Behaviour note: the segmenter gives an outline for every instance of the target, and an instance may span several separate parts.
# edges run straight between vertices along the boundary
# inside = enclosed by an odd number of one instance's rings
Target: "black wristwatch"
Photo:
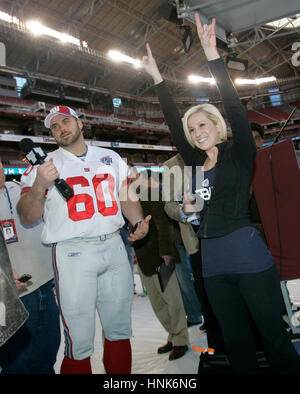
[[[141,220],[137,222],[136,223],[133,227],[132,233],[133,232],[134,233],[138,227],[143,221],[144,220]]]

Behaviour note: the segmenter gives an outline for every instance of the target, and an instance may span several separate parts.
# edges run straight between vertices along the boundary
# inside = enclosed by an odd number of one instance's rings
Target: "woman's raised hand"
[[[216,42],[216,36],[215,31],[216,19],[214,18],[212,19],[212,23],[208,25],[206,23],[202,26],[199,15],[196,11],[195,15],[195,19],[197,30],[198,36],[206,56],[208,60],[213,60],[219,58],[220,56],[217,49]]]
[[[146,44],[147,56],[143,56],[141,63],[144,69],[153,79],[155,84],[162,82],[162,77],[158,68],[155,60],[152,55],[151,49],[149,44],[148,43]]]

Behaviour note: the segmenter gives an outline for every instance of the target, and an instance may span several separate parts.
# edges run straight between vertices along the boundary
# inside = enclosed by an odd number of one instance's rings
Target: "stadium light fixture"
[[[30,21],[26,22],[26,28],[33,34],[38,36],[41,35],[46,35],[55,38],[59,40],[63,43],[71,43],[80,46],[80,40],[70,35],[65,33],[61,33],[55,30],[41,24],[40,22],[36,21]]]
[[[239,78],[235,79],[235,84],[240,85],[259,85],[265,83],[276,81],[276,77],[272,76],[270,77],[261,78],[253,79],[247,79]]]
[[[138,68],[142,67],[141,62],[141,61],[128,56],[116,50],[111,50],[108,52],[108,56],[114,61],[119,62],[125,62],[133,65],[134,67]]]
[[[201,76],[194,75],[190,75],[188,78],[190,82],[197,84],[198,83],[207,83],[212,85],[216,84],[216,82],[214,78],[201,77]]]
[[[88,44],[84,40],[81,44],[81,41],[75,37],[70,35],[66,33],[61,33],[55,30],[50,28],[43,25],[37,21],[29,21],[24,24],[29,32],[37,36],[42,35],[46,35],[55,38],[59,40],[63,43],[69,43],[86,48],[88,48]],[[0,20],[10,23],[18,25],[24,25],[17,17],[10,15],[0,10]]]
[[[44,29],[42,25],[37,21],[28,21],[30,22],[26,22],[26,26],[28,30],[30,30],[31,33],[38,36],[44,34]]]

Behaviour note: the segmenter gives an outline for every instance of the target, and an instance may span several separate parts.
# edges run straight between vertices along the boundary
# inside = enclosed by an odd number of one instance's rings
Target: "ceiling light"
[[[190,82],[195,83],[208,83],[212,85],[216,83],[214,78],[201,77],[201,76],[194,75],[190,75],[188,78]]]
[[[141,66],[141,61],[137,59],[135,59],[121,53],[121,52],[115,50],[111,50],[108,52],[108,56],[113,60],[117,62],[124,62],[129,63],[133,65],[137,68],[140,68]]]
[[[64,43],[71,43],[80,46],[80,40],[75,37],[72,36],[65,33],[61,33],[55,30],[41,24],[40,22],[36,21],[30,21],[25,23],[28,30],[30,30],[31,33],[35,35],[46,35],[57,39]]]
[[[239,85],[259,85],[264,83],[273,82],[271,81],[276,81],[276,77],[272,76],[272,77],[259,78],[255,79],[247,79],[239,78],[235,79],[235,83]]]
[[[19,19],[4,12],[0,11],[0,20],[6,21],[6,22],[10,23],[19,24]]]
[[[81,43],[79,39],[70,35],[65,33],[61,33],[55,30],[42,25],[39,21],[28,21],[25,25],[28,30],[33,34],[38,36],[41,35],[46,35],[55,38],[59,40],[63,43],[69,43],[87,48],[88,48],[88,44],[84,41]],[[17,17],[8,14],[0,10],[0,20],[10,23],[13,23],[19,25],[23,25]]]
[[[77,38],[65,33],[61,33],[59,38],[62,42],[71,43],[76,45],[80,45],[80,40],[77,39]]]

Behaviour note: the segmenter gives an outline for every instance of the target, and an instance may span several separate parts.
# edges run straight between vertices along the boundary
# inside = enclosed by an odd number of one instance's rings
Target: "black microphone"
[[[31,139],[27,138],[23,138],[19,143],[19,147],[24,153],[28,161],[33,165],[39,164],[43,164],[47,155],[41,147],[36,147]],[[64,199],[69,200],[74,194],[73,189],[69,186],[65,180],[58,178],[54,181],[54,183],[57,189]]]

